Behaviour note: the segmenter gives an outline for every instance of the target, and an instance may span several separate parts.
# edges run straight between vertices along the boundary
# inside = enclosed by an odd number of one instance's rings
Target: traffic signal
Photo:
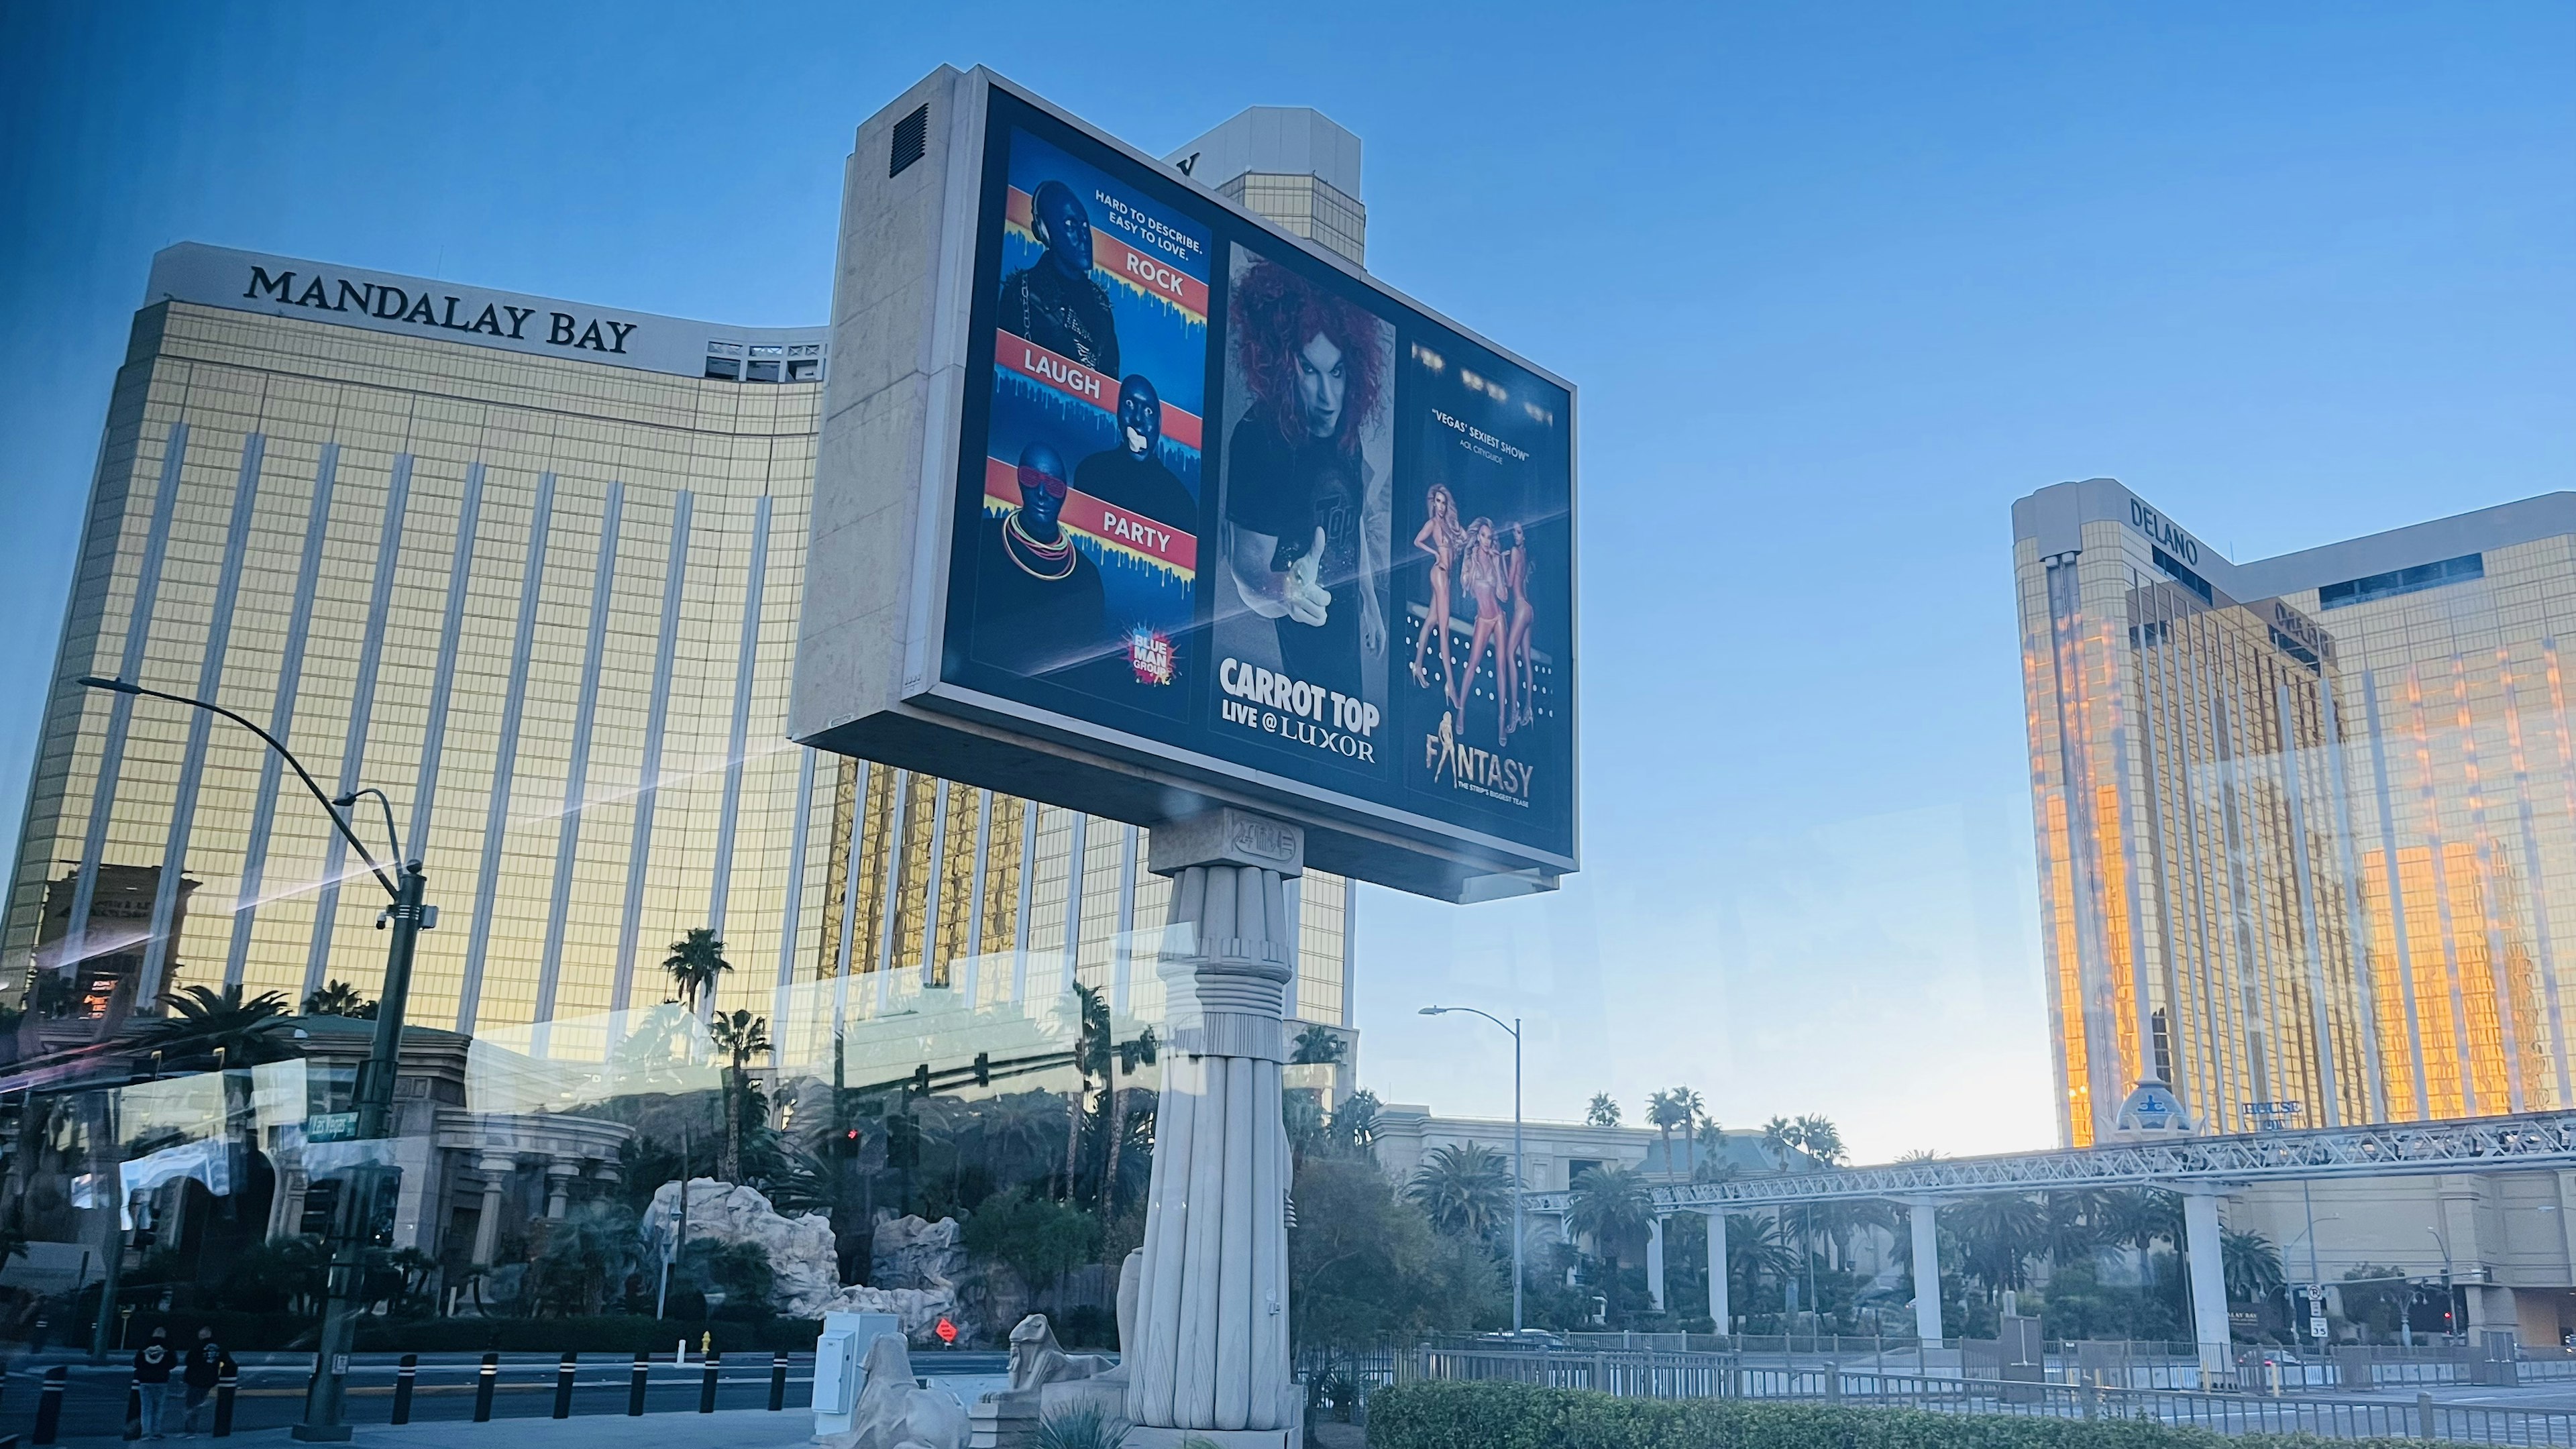
[[[991,1076],[989,1052],[979,1051],[974,1058],[972,1066],[973,1080],[978,1087],[990,1086]]]
[[[931,1069],[927,1063],[917,1065],[909,1090],[915,1097],[926,1097],[930,1092]]]

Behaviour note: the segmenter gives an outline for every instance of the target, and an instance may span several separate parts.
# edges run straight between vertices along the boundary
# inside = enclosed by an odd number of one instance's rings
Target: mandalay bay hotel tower
[[[1139,828],[793,745],[785,737],[828,330],[732,327],[188,243],[157,256],[112,398],[7,905],[0,1006],[22,1006],[21,1055],[99,1040],[190,986],[305,998],[340,980],[373,997],[385,966],[379,892],[309,795],[249,731],[178,705],[82,687],[81,676],[106,676],[226,706],[285,740],[330,794],[379,787],[440,912],[420,944],[408,1020],[538,1056],[595,1061],[673,990],[661,963],[685,932],[712,927],[730,964],[711,1006],[768,1016],[780,1070],[858,1082],[913,1072],[936,1034],[941,1057],[1039,1055],[1070,1037],[1075,983],[1094,988],[1126,1036],[1161,1013],[1154,959],[1169,881],[1149,873]],[[1200,138],[1202,182],[1238,191],[1307,179],[1344,207],[1329,216],[1302,190],[1291,226],[1357,251],[1357,140],[1313,113],[1261,110]],[[1292,889],[1301,946],[1291,1032],[1320,1025],[1349,1048],[1347,882],[1312,871]],[[374,797],[352,814],[371,845],[388,831]],[[1349,1054],[1311,1084],[1347,1087]]]
[[[2232,564],[2181,522],[2107,478],[2048,487],[2014,504],[2015,560],[2061,1138],[2080,1146],[2138,1127],[2166,1084],[2189,1126],[2205,1133],[2421,1120],[2571,1108],[2576,995],[2576,733],[2567,674],[2576,637],[2576,494],[2558,493],[2259,561]]]

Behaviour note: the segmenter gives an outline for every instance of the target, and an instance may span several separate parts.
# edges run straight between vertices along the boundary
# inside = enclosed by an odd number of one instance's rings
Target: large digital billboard
[[[1438,895],[1478,894],[1473,875],[1544,887],[1576,863],[1573,389],[1179,175],[979,72],[959,78],[940,193],[930,346],[955,338],[954,368],[925,368],[925,462],[894,484],[923,490],[910,605],[869,608],[870,625],[912,634],[895,708],[835,708],[805,666],[824,651],[810,618],[800,660],[798,738],[1147,823],[1217,801],[1268,809],[1322,832],[1309,852],[1319,865]],[[827,445],[818,486],[815,576],[834,566],[826,526],[838,472],[871,466]],[[853,168],[853,214],[880,188],[865,128]],[[864,385],[866,336],[835,334],[844,377]],[[940,716],[971,722],[972,738],[932,740]],[[1123,771],[1151,787],[1121,791],[1097,775]],[[1426,875],[1406,853],[1445,862]]]

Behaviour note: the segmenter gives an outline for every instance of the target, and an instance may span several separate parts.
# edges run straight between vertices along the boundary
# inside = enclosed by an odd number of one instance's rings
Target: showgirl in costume
[[[1453,496],[1445,484],[1433,483],[1426,497],[1427,518],[1412,542],[1416,548],[1433,555],[1428,608],[1417,638],[1411,671],[1417,687],[1427,687],[1430,682],[1423,663],[1424,651],[1436,633],[1441,653],[1443,693],[1455,693],[1450,634],[1451,577],[1464,541]]]
[[[1087,211],[1071,186],[1051,179],[1039,185],[1031,199],[1032,230],[1046,250],[1036,263],[1007,277],[1001,286],[999,315],[1001,328],[1090,369],[1114,375],[1119,371],[1119,350],[1110,298],[1093,274],[1093,233]]]
[[[1530,636],[1535,612],[1527,594],[1528,548],[1523,525],[1516,521],[1509,525],[1511,544],[1505,552],[1503,574],[1509,616],[1501,658],[1511,669],[1512,684],[1506,696],[1512,702],[1506,716],[1508,728],[1529,725],[1534,718]]]
[[[1364,655],[1383,656],[1387,639],[1378,593],[1385,537],[1367,518],[1383,507],[1360,447],[1383,402],[1382,324],[1374,316],[1270,261],[1253,266],[1233,290],[1231,335],[1252,406],[1229,435],[1224,551],[1227,571],[1244,606],[1275,623],[1282,667],[1295,679],[1360,697]]]
[[[1499,728],[1503,736],[1508,736],[1511,707],[1508,691],[1509,670],[1502,657],[1505,633],[1504,578],[1503,564],[1490,519],[1480,517],[1469,524],[1459,581],[1475,603],[1474,626],[1464,670],[1451,697],[1453,708],[1462,715],[1479,666],[1480,656],[1491,650],[1495,667]]]
[[[1036,676],[1082,665],[1107,649],[1104,592],[1096,566],[1077,547],[1058,519],[1069,488],[1062,456],[1045,443],[1030,443],[1016,466],[1022,505],[985,524],[979,553],[976,653],[989,662],[1023,675]]]

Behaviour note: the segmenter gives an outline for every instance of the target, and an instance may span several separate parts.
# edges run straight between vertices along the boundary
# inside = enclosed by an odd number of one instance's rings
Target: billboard
[[[1450,898],[1551,885],[1576,858],[1573,389],[1420,307],[1318,249],[980,71],[954,77],[941,145],[926,143],[929,282],[918,472],[825,442],[809,588],[843,588],[857,607],[809,608],[791,729],[802,740],[1147,824],[1229,802],[1306,824],[1315,865]],[[904,488],[919,493],[910,559],[877,561],[873,584],[836,574],[827,526],[842,488],[853,518]],[[916,346],[877,327],[839,332],[827,413],[866,411],[901,373],[850,355]],[[897,153],[881,186],[863,127],[845,225],[845,294],[850,231],[902,210]],[[827,633],[889,629],[907,641],[899,669],[852,667]]]

